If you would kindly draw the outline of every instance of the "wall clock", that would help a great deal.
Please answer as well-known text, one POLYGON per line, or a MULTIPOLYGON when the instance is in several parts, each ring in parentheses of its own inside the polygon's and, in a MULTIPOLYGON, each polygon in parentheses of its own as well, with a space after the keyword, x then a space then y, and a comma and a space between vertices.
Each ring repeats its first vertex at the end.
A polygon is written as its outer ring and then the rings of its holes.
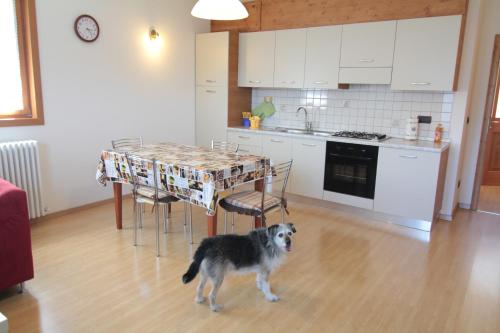
POLYGON ((75 20, 74 29, 76 34, 82 41, 87 42, 93 42, 98 38, 99 34, 99 26, 96 20, 92 16, 84 14, 86 15, 81 15, 75 20))

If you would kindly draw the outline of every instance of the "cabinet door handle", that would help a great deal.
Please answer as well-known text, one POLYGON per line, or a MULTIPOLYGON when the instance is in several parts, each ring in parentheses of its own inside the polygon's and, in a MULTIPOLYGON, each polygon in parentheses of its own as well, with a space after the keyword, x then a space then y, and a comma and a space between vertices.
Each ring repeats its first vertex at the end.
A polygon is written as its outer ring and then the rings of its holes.
POLYGON ((216 93, 216 91, 214 90, 206 90, 207 93, 216 93))
POLYGON ((418 157, 419 156, 411 155, 400 155, 400 158, 413 159, 417 159, 418 157))
POLYGON ((311 147, 315 147, 318 145, 314 144, 302 143, 303 146, 311 147))
POLYGON ((249 80, 249 83, 261 83, 261 81, 259 80, 249 80))
POLYGON ((209 83, 215 83, 218 81, 214 80, 207 79, 206 82, 209 83))
POLYGON ((431 82, 411 82, 412 85, 421 86, 426 86, 431 85, 431 82))
POLYGON ((281 140, 272 139, 269 141, 276 143, 283 143, 283 141, 281 140))
POLYGON ((320 85, 324 85, 328 84, 328 81, 315 81, 314 84, 320 85))
POLYGON ((244 136, 238 136, 238 138, 243 139, 250 139, 250 137, 244 136))
POLYGON ((375 60, 372 58, 363 58, 358 60, 360 61, 358 62, 369 63, 373 63, 375 60))

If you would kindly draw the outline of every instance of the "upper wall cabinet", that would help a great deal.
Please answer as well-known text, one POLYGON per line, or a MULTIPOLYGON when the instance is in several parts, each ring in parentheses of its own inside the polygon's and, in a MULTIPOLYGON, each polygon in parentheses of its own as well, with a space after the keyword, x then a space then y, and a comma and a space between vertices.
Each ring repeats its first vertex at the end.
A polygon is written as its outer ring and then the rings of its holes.
POLYGON ((219 32, 217 33, 205 33, 196 35, 196 81, 197 85, 210 86, 227 86, 228 82, 228 58, 229 36, 229 32, 219 32))
POLYGON ((262 32, 240 33, 239 38, 239 56, 238 79, 238 85, 242 87, 273 87, 274 81, 274 71, 276 31, 266 31, 262 32))
POLYGON ((450 16, 402 20, 398 22, 391 88, 397 90, 430 90, 451 91, 454 87, 455 72, 459 43, 462 15, 450 16))
POLYGON ((340 51, 342 31, 342 26, 330 26, 326 27, 308 28, 307 30, 306 59, 304 83, 304 88, 333 89, 338 89, 338 82, 340 51))
POLYGON ((340 83, 346 83, 387 84, 391 83, 391 69, 393 62, 394 49, 396 29, 396 21, 386 21, 382 22, 378 22, 343 25, 341 55, 340 68, 340 83))
POLYGON ((306 29, 292 29, 288 30, 280 30, 276 32, 275 66, 274 75, 274 87, 287 88, 302 88, 304 81, 305 52, 306 46, 306 29))

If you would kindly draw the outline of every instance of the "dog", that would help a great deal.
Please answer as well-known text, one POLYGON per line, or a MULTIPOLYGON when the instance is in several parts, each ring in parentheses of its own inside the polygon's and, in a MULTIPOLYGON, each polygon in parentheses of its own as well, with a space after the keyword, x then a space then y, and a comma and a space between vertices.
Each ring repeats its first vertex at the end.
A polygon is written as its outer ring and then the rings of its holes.
POLYGON ((248 273, 253 272, 257 273, 256 280, 257 288, 262 291, 267 300, 273 302, 279 301, 279 297, 271 292, 269 281, 269 274, 282 263, 286 256, 287 252, 291 251, 291 238, 296 229, 292 223, 273 225, 267 228, 260 228, 252 231, 247 235, 221 235, 204 239, 194 254, 193 260, 188 269, 181 279, 185 285, 194 279, 199 271, 201 271, 201 277, 197 288, 195 301, 202 304, 206 299, 203 295, 205 284, 209 278, 212 284, 212 288, 209 294, 209 303, 211 310, 215 312, 219 311, 223 308, 216 303, 216 295, 227 272, 234 271, 242 273, 248 273))

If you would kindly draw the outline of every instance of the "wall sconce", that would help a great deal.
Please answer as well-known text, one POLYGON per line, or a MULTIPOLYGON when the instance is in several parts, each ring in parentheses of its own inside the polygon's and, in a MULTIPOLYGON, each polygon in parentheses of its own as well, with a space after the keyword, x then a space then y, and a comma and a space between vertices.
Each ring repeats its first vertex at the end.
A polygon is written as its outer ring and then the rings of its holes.
POLYGON ((151 41, 155 41, 158 37, 159 39, 159 34, 157 30, 153 27, 151 27, 149 33, 149 38, 151 41))

